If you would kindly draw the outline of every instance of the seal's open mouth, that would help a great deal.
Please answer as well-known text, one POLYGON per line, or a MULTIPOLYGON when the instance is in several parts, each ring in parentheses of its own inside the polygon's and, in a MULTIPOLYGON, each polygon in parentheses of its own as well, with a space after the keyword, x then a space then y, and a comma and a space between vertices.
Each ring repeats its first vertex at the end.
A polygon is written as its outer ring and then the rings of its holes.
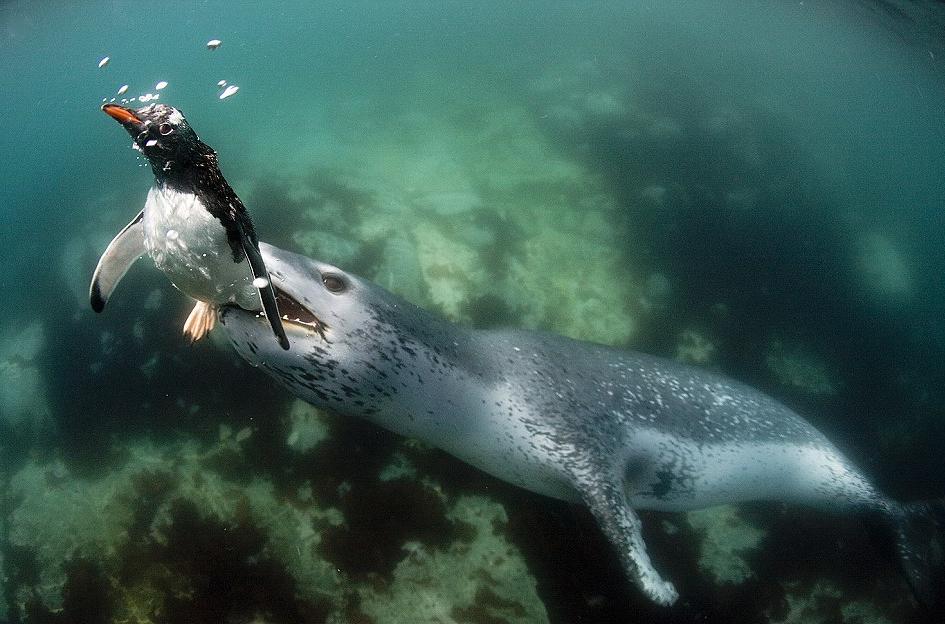
POLYGON ((287 322, 299 325, 304 326, 315 331, 324 339, 327 325, 312 312, 290 295, 284 291, 274 286, 273 288, 276 296, 276 300, 283 322, 287 322))

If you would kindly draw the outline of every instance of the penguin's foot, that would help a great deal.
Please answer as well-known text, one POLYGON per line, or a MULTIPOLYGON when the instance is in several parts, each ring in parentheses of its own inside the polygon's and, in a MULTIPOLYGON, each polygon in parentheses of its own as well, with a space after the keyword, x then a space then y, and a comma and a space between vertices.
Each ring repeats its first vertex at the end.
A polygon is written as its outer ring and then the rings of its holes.
POLYGON ((193 309, 185 322, 183 329, 183 335, 190 339, 191 343, 198 341, 211 331, 215 325, 217 313, 216 306, 202 301, 197 301, 193 309))

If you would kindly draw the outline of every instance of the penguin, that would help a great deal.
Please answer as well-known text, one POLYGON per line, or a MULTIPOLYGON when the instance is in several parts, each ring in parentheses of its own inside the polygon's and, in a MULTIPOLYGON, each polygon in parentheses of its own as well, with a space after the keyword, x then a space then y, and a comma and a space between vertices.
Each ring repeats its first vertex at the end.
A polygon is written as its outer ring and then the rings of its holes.
POLYGON ((200 339, 215 326, 219 306, 233 304, 249 311, 263 311, 281 347, 288 351, 289 345, 253 223, 244 205, 220 171, 216 152, 199 138, 178 109, 158 103, 135 109, 108 103, 101 109, 126 129, 133 139, 132 147, 147 156, 155 177, 143 209, 111 242, 98 263, 90 288, 90 301, 92 309, 100 313, 117 284, 136 259, 147 253, 177 288, 198 301, 184 325, 183 333, 193 342, 200 339))

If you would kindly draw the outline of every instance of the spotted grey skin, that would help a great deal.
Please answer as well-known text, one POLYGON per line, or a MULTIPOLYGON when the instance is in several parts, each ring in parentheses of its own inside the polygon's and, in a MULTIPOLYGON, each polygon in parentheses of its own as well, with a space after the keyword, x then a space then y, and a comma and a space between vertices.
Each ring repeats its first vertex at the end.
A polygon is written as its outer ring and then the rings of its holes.
POLYGON ((263 243, 260 247, 281 300, 291 298, 319 319, 315 326, 286 322, 295 348, 285 353, 265 339, 265 321, 237 307, 224 307, 220 314, 223 327, 238 352, 306 401, 341 414, 362 417, 398 433, 424 440, 499 478, 538 493, 587 505, 620 555, 627 573, 652 600, 668 605, 678 598, 672 584, 662 579, 648 558, 635 508, 678 511, 749 500, 785 500, 834 510, 857 512, 881 519, 891 518, 900 508, 877 492, 866 479, 824 436, 791 410, 754 389, 711 372, 667 360, 536 332, 474 330, 452 324, 403 300, 373 284, 337 268, 263 243))

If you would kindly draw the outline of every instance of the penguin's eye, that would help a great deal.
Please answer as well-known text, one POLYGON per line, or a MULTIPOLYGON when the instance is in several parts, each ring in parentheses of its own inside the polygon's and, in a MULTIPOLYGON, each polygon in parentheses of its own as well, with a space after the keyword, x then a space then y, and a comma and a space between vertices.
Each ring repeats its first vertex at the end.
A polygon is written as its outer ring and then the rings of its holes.
POLYGON ((330 274, 324 274, 322 278, 323 283, 327 290, 333 293, 339 293, 345 290, 346 285, 343 279, 338 276, 330 274))
POLYGON ((158 129, 159 132, 162 136, 166 136, 173 132, 173 128, 170 124, 166 123, 161 123, 158 129))

